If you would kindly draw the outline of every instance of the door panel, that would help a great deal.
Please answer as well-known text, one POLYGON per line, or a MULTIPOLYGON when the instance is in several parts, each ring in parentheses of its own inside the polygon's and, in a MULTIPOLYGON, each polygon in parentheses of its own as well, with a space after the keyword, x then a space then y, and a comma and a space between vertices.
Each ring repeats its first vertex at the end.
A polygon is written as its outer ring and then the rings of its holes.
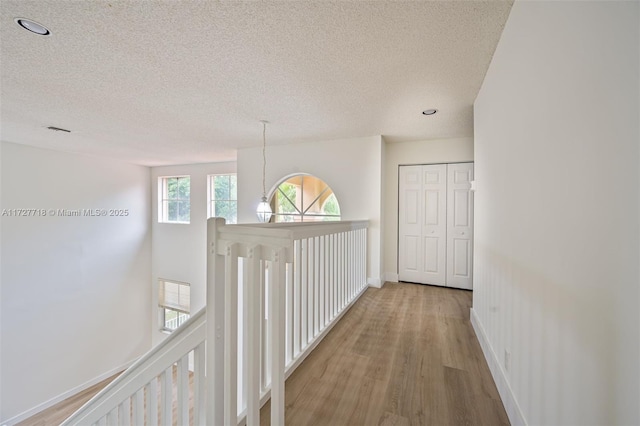
POLYGON ((405 166, 399 168, 399 237, 398 246, 399 254, 398 271, 400 280, 415 282, 419 282, 421 271, 421 264, 422 255, 421 244, 422 236, 421 232, 422 224, 422 203, 420 199, 422 192, 422 166, 405 166))
POLYGON ((470 241, 467 239, 454 239, 453 242, 454 247, 453 249, 454 253, 453 262, 453 272, 454 276, 459 277, 465 278, 469 277, 469 263, 470 255, 469 251, 470 245, 470 241))
POLYGON ((405 223, 409 225, 418 225, 419 221, 419 191, 415 190, 407 190, 406 194, 404 210, 406 215, 405 223))
POLYGON ((453 200, 454 217, 453 228, 464 227, 468 227, 470 224, 469 217, 470 213, 469 208, 469 189, 457 189, 452 192, 454 193, 453 200))
POLYGON ((473 193, 469 190, 473 179, 473 164, 469 163, 449 164, 447 188, 448 195, 447 218, 447 274, 446 281, 448 286, 467 289, 472 289, 472 255, 473 233, 473 193))
POLYGON ((418 243, 419 239, 415 236, 406 236, 404 241, 405 245, 405 268, 409 271, 416 273, 418 272, 418 260, 419 256, 418 243))
MULTIPOLYGON (((427 184, 438 184, 442 182, 442 176, 439 170, 424 170, 424 183, 427 184)), ((431 167, 429 166, 422 166, 425 167, 431 167)))
POLYGON ((418 282, 437 285, 445 285, 446 275, 446 230, 447 165, 431 165, 421 166, 423 171, 423 204, 424 220, 422 230, 422 236, 424 237, 421 278, 418 282))
POLYGON ((432 166, 400 166, 399 171, 399 201, 400 205, 399 220, 399 279, 403 281, 444 285, 446 276, 446 179, 446 165, 436 165, 432 166))
POLYGON ((427 190, 425 193, 425 208, 426 212, 425 217, 425 226, 433 225, 437 226, 441 218, 439 212, 440 203, 439 199, 440 195, 440 191, 427 190))
POLYGON ((425 265, 424 270, 428 273, 432 273, 437 274, 441 269, 439 263, 439 238, 424 237, 424 249, 425 257, 424 255, 425 265))

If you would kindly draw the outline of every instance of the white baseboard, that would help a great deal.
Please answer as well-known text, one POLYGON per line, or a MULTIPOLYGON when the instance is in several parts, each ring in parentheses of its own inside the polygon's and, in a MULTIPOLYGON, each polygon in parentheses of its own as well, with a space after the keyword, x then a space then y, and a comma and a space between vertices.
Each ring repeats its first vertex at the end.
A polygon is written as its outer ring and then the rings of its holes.
POLYGON ((470 315, 471 323, 481 347, 493 378, 503 403, 511 425, 518 426, 526 426, 527 423, 519 405, 511 388, 505 372, 499 360, 489 342, 481 322, 473 308, 470 308, 470 315))
POLYGON ((32 408, 27 410, 22 413, 4 421, 0 422, 2 426, 11 426, 23 421, 32 416, 74 395, 87 389, 119 372, 124 370, 134 363, 135 359, 134 359, 99 376, 71 389, 32 408))

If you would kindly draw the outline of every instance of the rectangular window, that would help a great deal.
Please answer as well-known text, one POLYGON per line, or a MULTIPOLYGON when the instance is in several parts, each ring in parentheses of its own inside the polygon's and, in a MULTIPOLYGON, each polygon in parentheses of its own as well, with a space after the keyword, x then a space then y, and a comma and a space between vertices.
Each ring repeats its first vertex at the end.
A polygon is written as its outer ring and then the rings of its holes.
POLYGON ((225 218, 227 223, 233 224, 237 223, 237 178, 236 174, 227 174, 223 175, 208 175, 208 217, 220 217, 225 218))
POLYGON ((190 284, 187 283, 158 279, 159 295, 158 301, 160 312, 160 320, 161 330, 168 331, 172 331, 176 329, 190 317, 190 284))
POLYGON ((176 176, 174 177, 160 177, 158 182, 159 188, 159 222, 170 223, 190 223, 190 176, 176 176))

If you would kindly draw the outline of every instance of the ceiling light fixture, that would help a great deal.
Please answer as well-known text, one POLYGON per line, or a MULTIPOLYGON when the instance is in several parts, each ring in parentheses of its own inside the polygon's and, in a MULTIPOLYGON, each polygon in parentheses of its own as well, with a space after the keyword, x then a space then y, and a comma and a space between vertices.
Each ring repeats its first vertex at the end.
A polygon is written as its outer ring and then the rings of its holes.
POLYGON ((263 156, 262 181, 262 200, 259 204, 257 210, 257 215, 260 222, 265 223, 269 222, 271 218, 272 214, 272 210, 269 203, 267 202, 266 193, 265 179, 266 163, 266 126, 269 122, 265 120, 260 120, 263 125, 263 148, 262 152, 263 156))
POLYGON ((40 24, 34 21, 28 19, 22 18, 15 18, 14 21, 23 28, 29 31, 39 35, 47 36, 51 34, 47 28, 40 24))
POLYGON ((423 115, 428 115, 426 116, 433 115, 438 111, 435 109, 427 109, 422 112, 423 115))

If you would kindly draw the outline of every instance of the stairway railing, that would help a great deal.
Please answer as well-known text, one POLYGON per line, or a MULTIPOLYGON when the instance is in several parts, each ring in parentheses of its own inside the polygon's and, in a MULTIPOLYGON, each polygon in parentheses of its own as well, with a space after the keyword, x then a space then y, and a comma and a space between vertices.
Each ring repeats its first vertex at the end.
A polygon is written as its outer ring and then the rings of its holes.
POLYGON ((245 418, 248 425, 259 424, 259 409, 270 395, 271 401, 271 424, 284 425, 284 381, 366 288, 367 221, 292 224, 226 225, 223 219, 210 219, 208 239, 208 325, 208 342, 215 341, 212 352, 208 354, 207 370, 214 373, 208 377, 208 387, 215 395, 208 408, 208 419, 213 419, 212 424, 232 425, 245 418))
POLYGON ((177 423, 181 425, 190 425, 189 412, 190 400, 193 405, 193 424, 206 425, 204 403, 205 399, 205 356, 206 310, 203 309, 190 318, 174 333, 142 357, 70 417, 64 421, 61 425, 147 425, 172 424, 174 407, 177 423), (193 374, 193 386, 190 386, 189 374, 193 374), (190 392, 194 393, 190 399, 190 392))
POLYGON ((367 221, 290 224, 228 225, 220 217, 208 220, 207 253, 207 307, 186 322, 160 345, 144 356, 63 424, 117 424, 154 425, 158 424, 235 425, 242 423, 255 426, 260 423, 260 407, 271 397, 271 424, 284 425, 284 381, 313 349, 366 289, 367 239, 367 221), (172 371, 176 374, 177 397, 170 399, 172 386, 172 371), (193 401, 193 418, 189 418, 190 394, 193 401), (194 388, 189 388, 189 374, 193 374, 194 388), (174 406, 177 418, 171 417, 174 406))

